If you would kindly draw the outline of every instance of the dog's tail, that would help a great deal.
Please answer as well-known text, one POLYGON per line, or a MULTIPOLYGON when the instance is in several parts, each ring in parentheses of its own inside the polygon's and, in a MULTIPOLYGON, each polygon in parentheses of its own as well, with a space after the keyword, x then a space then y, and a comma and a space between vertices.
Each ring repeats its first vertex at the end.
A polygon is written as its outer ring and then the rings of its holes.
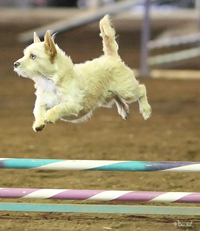
POLYGON ((115 30, 112 28, 110 19, 109 15, 105 15, 100 21, 100 32, 101 30, 100 36, 102 37, 103 41, 103 50, 105 55, 118 56, 118 45, 115 39, 115 30))

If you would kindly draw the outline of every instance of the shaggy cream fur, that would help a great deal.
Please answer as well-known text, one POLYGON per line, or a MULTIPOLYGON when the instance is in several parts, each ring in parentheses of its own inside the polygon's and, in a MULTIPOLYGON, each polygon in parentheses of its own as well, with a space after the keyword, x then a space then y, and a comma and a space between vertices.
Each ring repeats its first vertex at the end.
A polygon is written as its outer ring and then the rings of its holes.
POLYGON ((140 112, 146 120, 151 116, 151 108, 147 100, 145 85, 139 83, 135 78, 132 70, 125 65, 118 54, 118 45, 115 39, 115 32, 111 25, 108 14, 100 22, 100 29, 103 42, 103 47, 104 55, 96 59, 80 64, 73 64, 71 59, 54 43, 54 38, 47 30, 43 43, 34 32, 34 43, 27 47, 24 51, 24 56, 14 63, 14 69, 20 76, 32 79, 35 83, 36 93, 36 99, 34 111, 35 120, 33 127, 33 131, 40 131, 49 123, 54 123, 59 119, 72 122, 78 122, 86 120, 91 116, 94 109, 102 106, 109 107, 115 103, 118 109, 118 112, 124 120, 128 118, 129 109, 128 104, 134 101, 138 101, 140 112))

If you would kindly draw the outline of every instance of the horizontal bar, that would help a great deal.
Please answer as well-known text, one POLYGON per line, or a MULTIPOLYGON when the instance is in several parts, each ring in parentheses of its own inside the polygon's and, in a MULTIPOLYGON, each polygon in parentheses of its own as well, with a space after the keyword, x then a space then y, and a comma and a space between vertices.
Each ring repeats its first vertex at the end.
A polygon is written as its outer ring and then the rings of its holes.
POLYGON ((186 60, 188 59, 195 58, 200 56, 200 48, 198 47, 196 48, 191 48, 180 51, 174 52, 169 53, 161 55, 157 55, 149 57, 148 61, 149 63, 149 65, 155 65, 169 63, 180 61, 186 60))
POLYGON ((155 202, 166 202, 187 203, 200 203, 200 193, 194 192, 170 192, 148 191, 131 191, 109 190, 90 190, 68 189, 44 189, 22 188, 0 188, 0 198, 9 198, 32 199, 49 199, 72 200, 87 200, 110 201, 120 201, 155 202))
POLYGON ((168 37, 163 38, 154 40, 148 42, 148 48, 151 49, 157 49, 165 47, 169 47, 181 45, 186 44, 195 43, 200 41, 200 32, 196 33, 190 34, 178 36, 168 37))
POLYGON ((133 206, 111 205, 89 205, 85 204, 77 205, 69 204, 65 205, 59 204, 34 204, 12 203, 0 203, 0 211, 7 211, 30 212, 50 212, 73 213, 93 213, 110 214, 108 213, 117 214, 144 214, 167 215, 200 215, 200 207, 188 207, 154 206, 133 206))
POLYGON ((81 14, 81 13, 75 17, 70 19, 66 19, 36 28, 34 30, 30 30, 26 32, 21 33, 19 36, 19 41, 22 42, 27 42, 31 40, 32 40, 33 34, 36 31, 39 37, 43 37, 47 30, 52 30, 55 32, 61 32, 77 27, 93 22, 100 19, 101 18, 105 15, 108 14, 115 14, 131 9, 134 5, 141 4, 145 1, 143 0, 125 0, 117 3, 112 4, 101 7, 96 10, 86 12, 81 14))
POLYGON ((88 170, 93 171, 97 170, 102 171, 142 171, 149 172, 154 171, 177 172, 200 172, 200 162, 184 162, 178 161, 172 162, 144 161, 123 161, 101 160, 67 160, 45 159, 33 159, 11 158, 0 158, 0 168, 26 169, 54 170, 88 170))

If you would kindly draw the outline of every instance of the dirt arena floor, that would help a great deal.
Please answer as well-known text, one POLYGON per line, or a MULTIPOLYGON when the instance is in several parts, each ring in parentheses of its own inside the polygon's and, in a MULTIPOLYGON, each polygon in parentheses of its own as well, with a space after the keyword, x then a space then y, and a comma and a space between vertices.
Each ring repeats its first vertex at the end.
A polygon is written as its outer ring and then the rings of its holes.
MULTIPOLYGON (((16 37, 18 33, 30 28, 36 25, 7 25, 1 24, 0 29, 0 151, 2 158, 86 159, 91 160, 118 160, 153 161, 200 161, 200 80, 181 80, 147 79, 141 78, 140 82, 145 84, 147 88, 149 101, 152 106, 153 112, 152 116, 148 121, 144 121, 138 110, 138 103, 131 104, 130 116, 127 121, 122 120, 115 107, 108 109, 102 108, 95 111, 93 116, 88 122, 77 124, 58 122, 54 125, 48 125, 42 132, 36 133, 32 131, 33 116, 32 112, 35 99, 33 83, 29 80, 18 77, 13 71, 13 63, 22 56, 22 51, 27 44, 21 44, 17 42, 16 37)), ((0 187, 5 187, 79 189, 130 190, 159 191, 190 191, 199 192, 199 185, 200 177, 199 173, 160 173, 100 172, 60 171, 22 170, 1 169, 0 187)), ((0 212, 0 231, 10 230, 15 231, 33 230, 52 231, 61 231, 65 230, 74 231, 99 231, 108 230, 133 231, 137 230, 146 231, 153 231, 160 230, 165 231, 182 230, 200 230, 200 216, 162 216, 134 215, 119 215, 47 213, 6 212, 0 212), (188 222, 192 222, 192 227, 177 227, 173 224, 179 220, 183 225, 188 222)), ((81 62, 101 55, 101 41, 98 35, 98 29, 92 30, 88 26, 81 29, 76 29, 58 35, 56 41, 65 52, 70 55, 74 62, 81 62)), ((139 64, 139 32, 128 31, 118 30, 121 56, 130 67, 137 68, 139 64)), ((64 201, 19 200, 0 199, 0 202, 55 203, 68 203, 64 201)), ((143 203, 129 203, 120 203, 121 204, 140 205, 143 203)), ((172 204, 176 206, 196 206, 183 204, 172 204)), ((159 204, 151 203, 147 205, 170 205, 163 203, 159 204)), ((70 201, 70 203, 83 203, 81 202, 70 201)))

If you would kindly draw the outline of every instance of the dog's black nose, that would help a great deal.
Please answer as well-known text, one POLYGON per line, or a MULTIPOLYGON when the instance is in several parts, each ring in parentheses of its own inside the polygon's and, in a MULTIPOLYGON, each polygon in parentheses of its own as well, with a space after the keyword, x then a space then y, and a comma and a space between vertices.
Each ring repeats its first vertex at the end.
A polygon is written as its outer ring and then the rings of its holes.
POLYGON ((16 68, 20 65, 20 62, 15 62, 14 65, 15 69, 16 68))

